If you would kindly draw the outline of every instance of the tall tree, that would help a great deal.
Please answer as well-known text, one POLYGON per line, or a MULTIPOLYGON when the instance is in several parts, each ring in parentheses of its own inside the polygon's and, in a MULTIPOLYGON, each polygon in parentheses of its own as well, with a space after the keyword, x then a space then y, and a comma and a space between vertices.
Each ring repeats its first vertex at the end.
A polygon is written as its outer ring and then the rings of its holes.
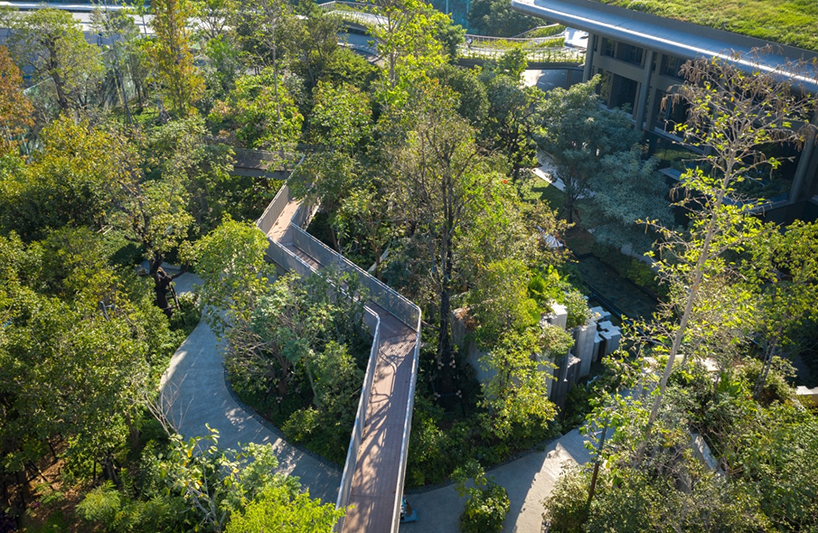
POLYGON ((187 21, 193 16, 193 7, 189 0, 154 0, 151 4, 153 17, 150 23, 156 37, 149 52, 156 69, 156 73, 174 112, 180 116, 186 116, 191 113, 193 104, 204 94, 204 83, 194 64, 194 59, 190 47, 190 32, 187 21))
POLYGON ((453 102, 447 94, 420 103, 426 106, 419 115, 416 127, 408 133, 406 143, 396 154, 394 171, 397 179, 398 200, 407 223, 418 235, 425 254, 424 261, 436 299, 435 310, 439 326, 437 355, 440 364, 450 367, 453 353, 450 328, 452 295, 455 288, 455 261, 457 236, 472 217, 478 216, 497 174, 491 168, 474 139, 474 132, 467 122, 454 111, 453 102))
POLYGON ((723 271, 728 267, 723 256, 727 250, 741 250, 759 231, 759 223, 749 216, 756 203, 743 203, 735 197, 737 185, 758 170, 779 165, 779 161, 766 157, 762 149, 764 145, 803 141, 809 123, 804 119, 812 104, 800 87, 790 85, 784 71, 793 67, 779 67, 782 72, 765 73, 757 66, 749 73, 723 60, 700 59, 686 63, 682 70, 687 80, 673 99, 677 103, 683 102, 689 105, 687 122, 676 127, 687 143, 704 148, 703 165, 687 171, 682 177, 681 186, 687 193, 680 204, 691 207, 688 237, 654 223, 666 241, 660 246, 661 254, 660 271, 677 290, 677 299, 672 303, 679 321, 672 320, 666 337, 671 345, 662 345, 667 354, 667 360, 646 428, 649 433, 656 418, 675 359, 688 332, 687 328, 704 281, 716 272, 723 271), (799 122, 805 125, 800 130, 792 127, 799 122))
POLYGON ((599 98, 594 91, 599 79, 595 78, 589 82, 573 86, 567 90, 557 88, 549 92, 541 105, 543 127, 538 139, 539 147, 552 157, 558 168, 559 177, 564 183, 566 217, 569 223, 574 220, 576 201, 591 192, 590 181, 598 171, 600 162, 605 156, 619 152, 627 152, 639 140, 639 133, 631 126, 630 121, 620 110, 611 112, 601 107, 599 98))
POLYGON ((384 93, 387 95, 396 89, 400 81, 407 86, 417 82, 430 70, 446 62, 445 52, 441 41, 437 38, 439 25, 449 23, 448 17, 435 10, 432 6, 419 0, 387 0, 376 4, 374 13, 382 17, 383 23, 373 26, 370 30, 373 36, 377 38, 379 55, 386 59, 385 82, 384 93))
POLYGON ((10 19, 10 35, 6 44, 19 65, 31 68, 36 82, 50 80, 56 93, 57 103, 60 111, 81 110, 88 106, 91 92, 101 69, 97 48, 86 42, 79 24, 68 11, 48 8, 35 10, 29 13, 18 13, 10 19))

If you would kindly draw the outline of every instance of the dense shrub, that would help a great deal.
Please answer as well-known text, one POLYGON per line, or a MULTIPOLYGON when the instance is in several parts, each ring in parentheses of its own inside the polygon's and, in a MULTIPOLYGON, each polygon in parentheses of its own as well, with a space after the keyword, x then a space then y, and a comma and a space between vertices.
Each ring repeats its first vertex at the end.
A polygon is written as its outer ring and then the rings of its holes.
POLYGON ((460 496, 468 495, 468 499, 460 519, 460 530, 464 533, 496 533, 501 531, 505 518, 510 508, 510 502, 505 488, 485 476, 485 472, 481 465, 475 461, 471 461, 463 467, 458 469, 455 474, 456 488, 460 496), (466 487, 466 483, 470 478, 473 482, 473 487, 466 487))

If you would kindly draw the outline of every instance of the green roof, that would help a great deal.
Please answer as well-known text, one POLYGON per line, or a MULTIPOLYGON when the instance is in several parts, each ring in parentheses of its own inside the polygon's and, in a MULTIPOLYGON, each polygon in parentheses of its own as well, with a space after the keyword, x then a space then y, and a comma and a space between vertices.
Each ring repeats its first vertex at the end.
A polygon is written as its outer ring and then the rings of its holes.
POLYGON ((596 0, 603 3, 728 31, 782 44, 801 48, 818 52, 818 0, 596 0))

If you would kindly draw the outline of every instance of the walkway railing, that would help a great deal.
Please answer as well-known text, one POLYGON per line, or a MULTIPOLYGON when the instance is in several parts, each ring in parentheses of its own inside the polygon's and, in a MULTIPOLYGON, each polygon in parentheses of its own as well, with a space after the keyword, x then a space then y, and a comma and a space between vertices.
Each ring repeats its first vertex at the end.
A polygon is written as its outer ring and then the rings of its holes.
POLYGON ((340 254, 336 252, 298 226, 293 225, 293 241, 295 246, 302 250, 325 266, 333 266, 342 272, 346 272, 356 275, 364 287, 368 290, 370 299, 385 310, 392 314, 409 327, 415 330, 420 311, 417 306, 382 282, 372 276, 340 254))
POLYGON ((402 499, 403 491, 405 480, 406 467, 408 462, 408 448, 411 431, 411 426, 416 386, 416 380, 419 362, 419 351, 421 343, 421 319, 418 307, 418 314, 416 328, 417 333, 416 336, 412 367, 411 373, 412 377, 408 394, 407 403, 407 408, 403 425, 400 458, 400 469, 395 494, 400 495, 395 501, 393 515, 392 532, 397 533, 399 528, 402 499))
MULTIPOLYGON (((380 344, 380 317, 375 314, 376 320, 375 329, 364 381, 353 427, 336 504, 336 509, 345 508, 349 503, 353 479, 357 464, 358 456, 363 439, 363 434, 366 423, 366 411, 369 404, 375 371, 377 364, 378 349, 380 344)), ((344 521, 343 516, 336 525, 335 530, 339 532, 343 531, 344 521)))

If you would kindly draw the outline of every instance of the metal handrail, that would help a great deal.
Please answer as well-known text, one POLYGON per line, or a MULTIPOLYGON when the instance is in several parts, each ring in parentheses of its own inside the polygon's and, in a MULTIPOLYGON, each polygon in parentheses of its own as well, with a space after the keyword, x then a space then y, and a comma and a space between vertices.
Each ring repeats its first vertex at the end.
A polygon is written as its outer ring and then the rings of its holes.
MULTIPOLYGON (((357 458, 363 439, 363 433, 366 423, 366 412, 371 394, 371 390, 374 379, 374 374, 377 363, 377 357, 380 340, 380 316, 375 312, 376 323, 371 350, 360 398, 343 472, 336 505, 339 510, 348 506, 352 482, 357 465, 357 458)), ((335 530, 339 532, 343 530, 345 517, 341 517, 336 525, 335 530)))
POLYGON ((411 424, 413 412, 415 393, 417 374, 419 362, 419 350, 421 342, 421 319, 419 314, 416 329, 417 333, 413 358, 410 385, 407 401, 407 408, 404 422, 399 465, 399 471, 397 484, 395 494, 398 495, 393 510, 392 532, 397 533, 399 528, 405 474, 408 461, 408 446, 411 433, 411 424))
POLYGON ((323 252, 331 257, 336 265, 347 271, 351 271, 370 283, 370 299, 394 315, 410 328, 414 328, 414 323, 421 314, 418 306, 384 283, 371 275, 339 253, 333 250, 297 225, 291 223, 291 227, 295 233, 294 240, 297 246, 296 235, 301 238, 301 243, 306 241, 321 248, 323 252), (379 301, 375 293, 379 291, 384 292, 395 299, 409 309, 394 309, 390 302, 379 301))
POLYGON ((269 232, 275 222, 291 199, 291 197, 288 185, 285 183, 278 191, 274 198, 256 222, 257 227, 266 234, 269 232))

